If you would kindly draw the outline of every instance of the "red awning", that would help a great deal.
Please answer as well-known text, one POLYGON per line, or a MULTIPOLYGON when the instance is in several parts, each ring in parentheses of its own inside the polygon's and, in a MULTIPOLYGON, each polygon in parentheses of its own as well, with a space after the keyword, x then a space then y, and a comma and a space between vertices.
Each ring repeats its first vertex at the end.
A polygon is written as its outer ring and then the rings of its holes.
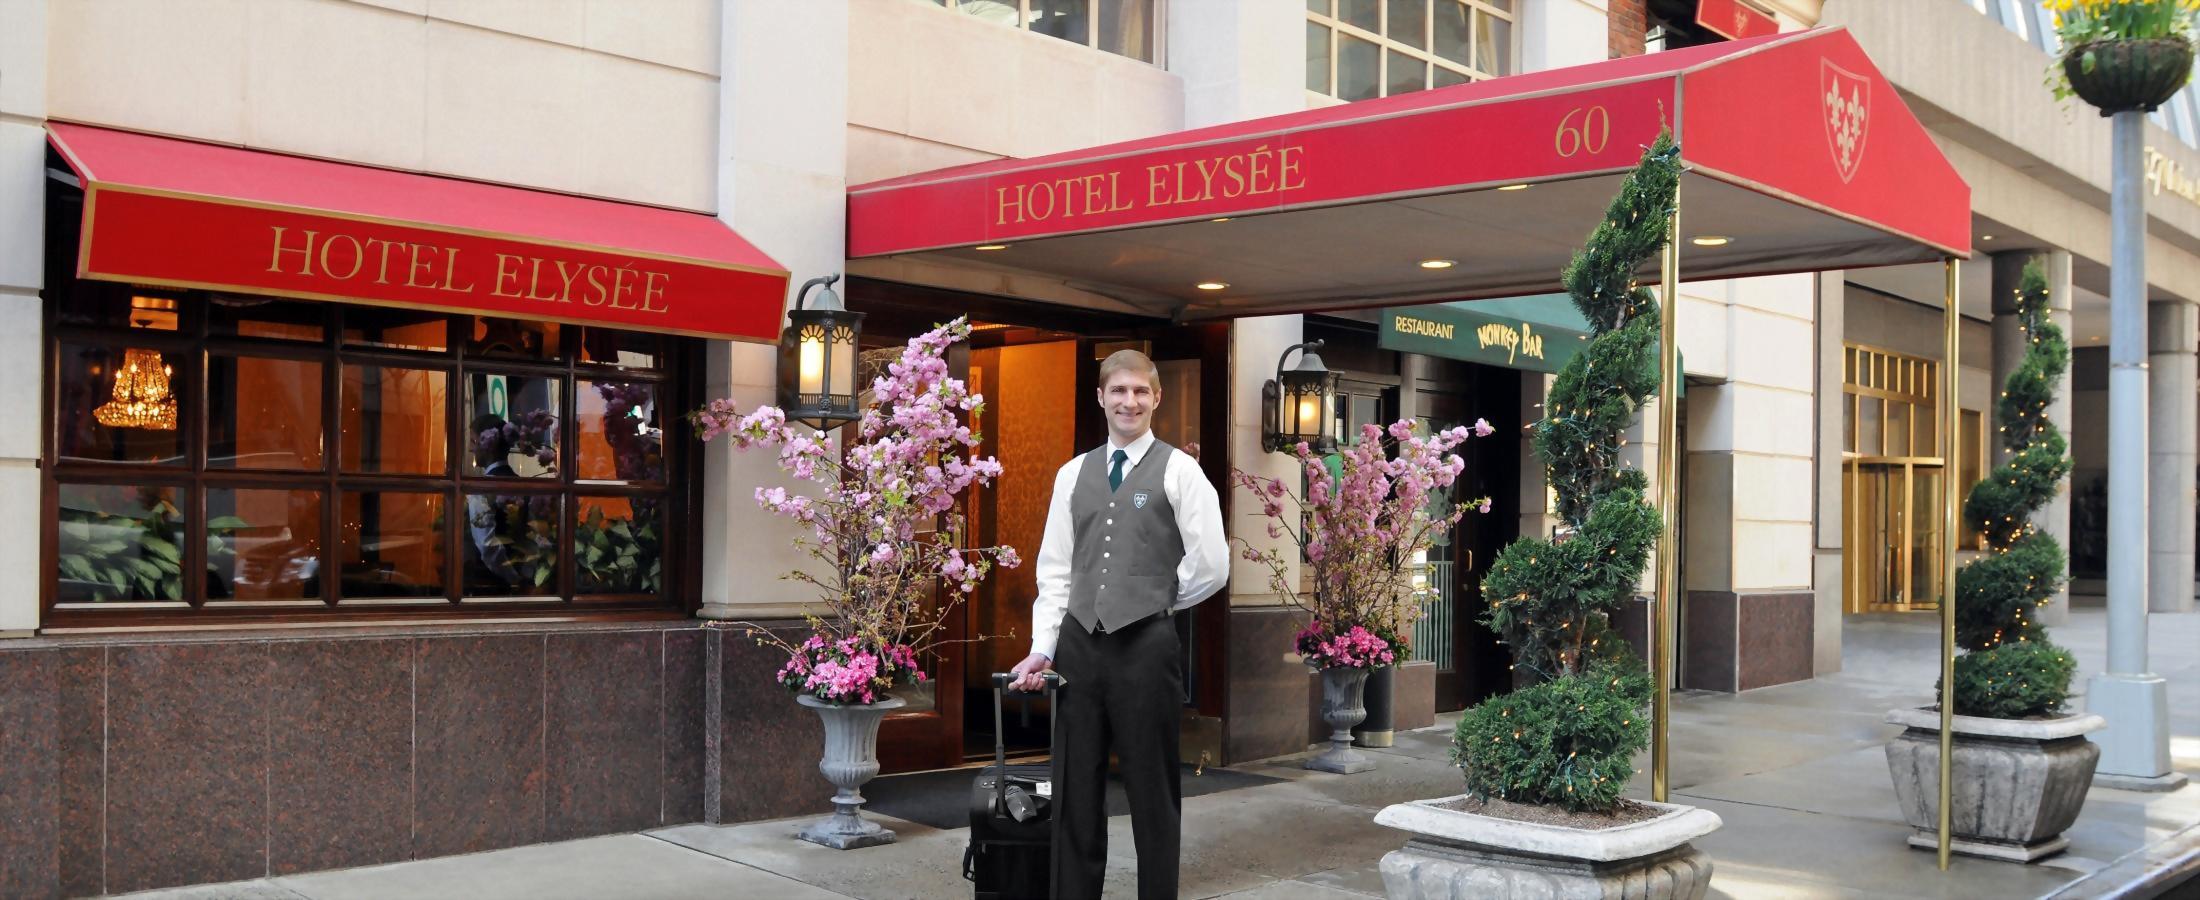
POLYGON ((1910 263, 1970 254, 1969 189, 1853 38, 1842 29, 1820 29, 1657 53, 1235 123, 1031 159, 996 160, 856 186, 849 198, 851 272, 920 281, 948 266, 1035 275, 1158 314, 1198 318, 1538 293, 1556 289, 1557 273, 1601 216, 1624 174, 1663 127, 1674 127, 1688 170, 1680 192, 1682 236, 1717 245, 1683 245, 1682 272, 1687 280, 1910 263), (1455 260, 1451 269, 1420 268, 1423 259, 1455 260), (1198 290, 1199 282, 1228 283, 1222 290, 1198 290))
POLYGON ((706 215, 53 122, 49 139, 84 183, 85 199, 77 275, 86 278, 551 320, 729 339, 776 341, 789 273, 718 220, 706 215))

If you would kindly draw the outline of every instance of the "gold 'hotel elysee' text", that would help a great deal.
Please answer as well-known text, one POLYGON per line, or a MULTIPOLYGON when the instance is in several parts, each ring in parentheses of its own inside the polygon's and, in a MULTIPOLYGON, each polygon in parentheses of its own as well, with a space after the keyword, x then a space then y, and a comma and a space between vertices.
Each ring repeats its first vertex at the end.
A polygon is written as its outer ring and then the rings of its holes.
POLYGON ((1121 170, 995 187, 996 225, 1028 223, 1090 215, 1285 192, 1304 188, 1303 147, 1259 145, 1248 151, 1190 160, 1145 165, 1143 190, 1134 182, 1126 188, 1121 170))
MULTIPOLYGON (((269 226, 272 232, 271 262, 266 271, 345 281, 371 277, 372 283, 466 294, 479 294, 479 284, 461 277, 461 256, 464 248, 376 238, 362 239, 342 233, 269 226)), ((669 312, 665 297, 670 274, 651 270, 517 254, 494 252, 494 277, 487 293, 493 296, 658 313, 669 312)))

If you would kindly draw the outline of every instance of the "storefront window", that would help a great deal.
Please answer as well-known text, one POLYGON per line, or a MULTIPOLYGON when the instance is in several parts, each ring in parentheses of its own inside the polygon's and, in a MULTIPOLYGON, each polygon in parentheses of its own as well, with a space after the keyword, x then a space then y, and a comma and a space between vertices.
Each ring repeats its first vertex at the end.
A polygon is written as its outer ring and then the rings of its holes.
POLYGON ((208 601, 232 601, 311 601, 320 599, 323 495, 320 491, 211 488, 206 491, 206 528, 208 535, 208 601))
POLYGON ((403 612, 403 607, 496 610, 557 607, 584 596, 592 609, 662 608, 675 602, 676 549, 686 507, 667 411, 692 402, 671 361, 683 352, 680 339, 597 328, 195 292, 151 299, 116 285, 80 281, 68 300, 49 307, 48 349, 54 364, 49 526, 57 571, 49 585, 49 626, 96 626, 118 611, 155 622, 403 612))
POLYGON ((1516 16, 1512 0, 1308 0, 1306 88, 1311 92, 1350 101, 1448 86, 1482 78, 1515 74, 1514 27, 1516 16))
POLYGON ((560 496, 552 494, 471 494, 466 497, 466 532, 463 536, 465 566, 465 594, 471 597, 544 596, 557 594, 560 496))
POLYGON ((180 492, 175 487, 63 484, 58 488, 57 569, 57 600, 66 603, 167 603, 183 601, 186 561, 183 514, 177 503, 180 492))
POLYGON ((57 347, 56 450, 60 460, 184 466, 184 427, 188 372, 179 372, 171 360, 183 356, 174 346, 132 346, 61 341, 57 347))
POLYGON ((369 600, 399 598, 441 598, 449 593, 446 580, 447 536, 445 494, 413 491, 348 491, 343 494, 339 517, 340 543, 337 560, 341 600, 369 600))
POLYGON ((467 446, 469 474, 486 477, 556 478, 560 468, 560 394, 563 378, 516 374, 475 373, 470 376, 467 400, 468 410, 467 446))
POLYGON ((341 388, 343 465, 345 472, 442 475, 448 468, 447 396, 448 371, 369 364, 345 365, 341 388))
POLYGON ((208 358, 208 466, 249 469, 322 469, 323 365, 319 360, 280 359, 212 354, 208 358))

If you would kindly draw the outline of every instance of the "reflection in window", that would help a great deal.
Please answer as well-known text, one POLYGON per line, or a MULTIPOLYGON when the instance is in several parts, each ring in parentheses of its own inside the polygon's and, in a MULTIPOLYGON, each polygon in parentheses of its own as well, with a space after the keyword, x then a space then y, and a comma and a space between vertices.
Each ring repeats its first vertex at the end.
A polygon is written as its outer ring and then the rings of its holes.
POLYGON ((172 487, 63 484, 58 486, 59 529, 57 543, 58 601, 63 603, 134 602, 172 602, 184 600, 184 525, 178 503, 179 491, 172 487))
POLYGON ((318 600, 321 594, 321 567, 323 492, 310 490, 237 489, 210 488, 206 493, 208 544, 207 600, 318 600))
POLYGON ((317 342, 323 339, 329 311, 326 304, 288 302, 262 298, 224 295, 213 297, 205 304, 208 332, 213 336, 317 342))
POLYGON ((663 527, 660 512, 661 500, 654 497, 578 497, 573 548, 580 593, 658 593, 662 585, 663 527))
POLYGON ((558 323, 536 320, 520 320, 476 316, 467 323, 470 330, 465 348, 468 355, 507 357, 534 360, 555 360, 561 355, 561 327, 558 323))
POLYGON ((62 342, 58 348, 59 376, 56 403, 58 454, 62 459, 183 465, 184 461, 181 422, 184 381, 166 355, 154 348, 101 346, 62 342))
POLYGON ((340 595, 344 598, 369 598, 446 597, 445 577, 445 494, 403 491, 345 491, 339 512, 340 536, 337 558, 340 576, 340 595))
POLYGON ((269 469, 322 469, 323 365, 315 361, 217 355, 208 358, 208 466, 220 468, 269 469))
POLYGON ((473 373, 470 377, 467 395, 468 474, 491 477, 554 478, 558 475, 561 379, 512 374, 473 373))
POLYGON ((442 314, 394 308, 366 307, 346 307, 343 312, 344 339, 347 344, 363 347, 441 352, 449 348, 449 319, 442 314))
POLYGON ((466 496, 467 531, 464 536, 465 594, 470 597, 545 596, 557 594, 558 541, 560 497, 554 494, 521 494, 499 495, 475 494, 466 496))
POLYGON ((447 371, 356 364, 344 366, 341 390, 342 414, 342 465, 346 472, 389 473, 440 475, 448 470, 447 406, 447 371))
POLYGON ((665 364, 663 339, 657 335, 597 328, 582 328, 579 344, 579 361, 586 363, 645 369, 659 368, 665 364))
POLYGON ((658 420, 655 384, 581 381, 575 387, 580 425, 578 452, 580 465, 575 477, 586 480, 659 481, 664 477, 663 432, 658 420))
POLYGON ((990 23, 1022 28, 1144 62, 1155 62, 1155 0, 932 0, 935 4, 990 23))

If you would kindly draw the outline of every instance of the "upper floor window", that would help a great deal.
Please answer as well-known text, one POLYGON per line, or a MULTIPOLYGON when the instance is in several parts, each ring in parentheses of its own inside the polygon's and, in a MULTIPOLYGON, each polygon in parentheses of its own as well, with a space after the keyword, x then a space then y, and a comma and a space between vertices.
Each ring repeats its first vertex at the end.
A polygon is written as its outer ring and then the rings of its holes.
POLYGON ((1000 24, 1021 28, 1152 64, 1157 59, 1157 0, 930 0, 934 4, 1000 24))
POLYGON ((1515 26, 1518 0, 1307 0, 1306 90, 1352 102, 1515 73, 1517 67, 1515 26))

